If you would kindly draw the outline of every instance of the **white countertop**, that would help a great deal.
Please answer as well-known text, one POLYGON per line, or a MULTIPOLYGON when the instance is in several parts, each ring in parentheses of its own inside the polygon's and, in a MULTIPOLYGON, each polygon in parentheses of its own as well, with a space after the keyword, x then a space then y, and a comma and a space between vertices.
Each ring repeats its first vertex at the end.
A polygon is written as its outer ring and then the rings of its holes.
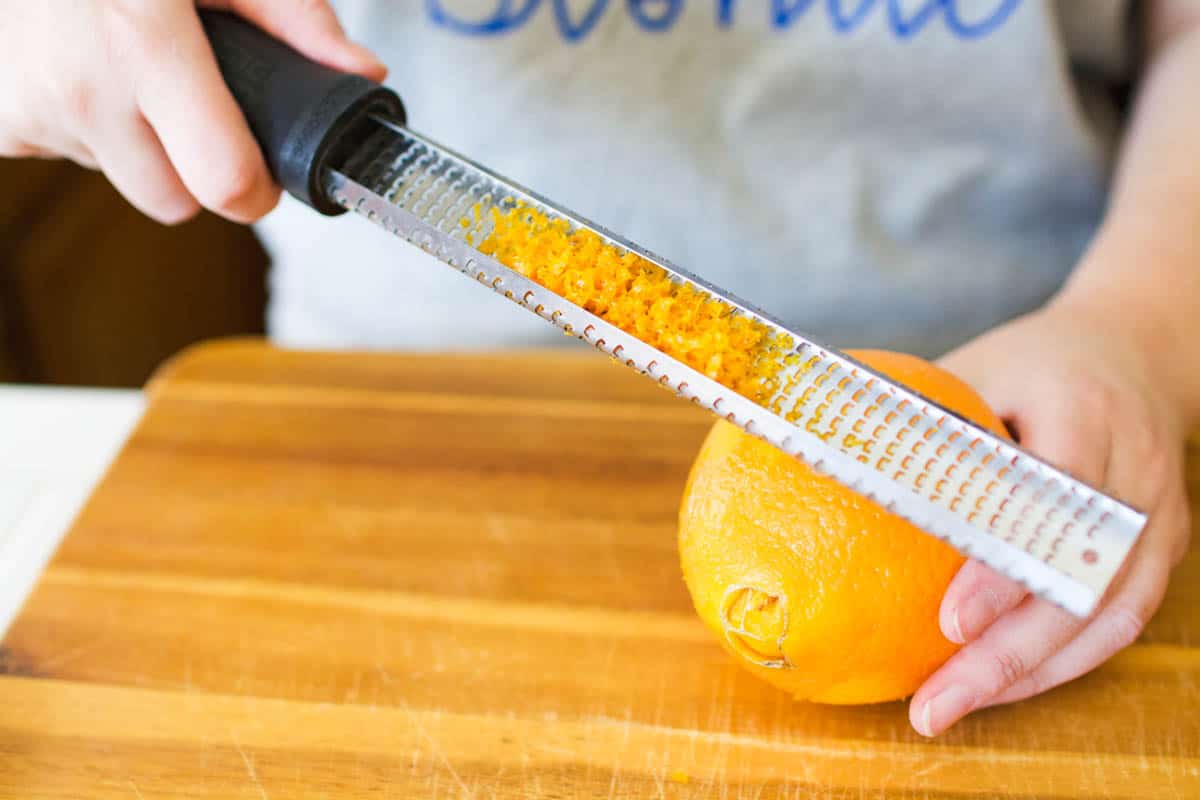
POLYGON ((46 388, 0 385, 0 636, 7 629, 47 561, 142 413, 143 397, 138 391, 46 388))

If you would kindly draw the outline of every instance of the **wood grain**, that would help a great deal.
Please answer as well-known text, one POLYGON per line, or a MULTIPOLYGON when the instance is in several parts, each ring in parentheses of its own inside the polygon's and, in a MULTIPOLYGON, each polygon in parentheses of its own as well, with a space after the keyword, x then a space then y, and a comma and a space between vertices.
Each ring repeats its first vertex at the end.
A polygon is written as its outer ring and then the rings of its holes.
MULTIPOLYGON (((1093 674, 1032 701, 975 715, 941 739, 927 743, 909 729, 903 703, 837 709, 796 703, 731 664, 696 619, 679 576, 674 539, 675 511, 687 470, 711 419, 592 353, 456 356, 279 353, 255 342, 232 342, 190 351, 152 384, 148 414, 70 534, 0 651, 0 797, 823 798, 1194 798, 1200 795, 1200 558, 1194 548, 1176 574, 1166 602, 1139 642, 1093 674)), ((1189 466, 1193 496, 1200 481, 1200 458, 1189 466)))

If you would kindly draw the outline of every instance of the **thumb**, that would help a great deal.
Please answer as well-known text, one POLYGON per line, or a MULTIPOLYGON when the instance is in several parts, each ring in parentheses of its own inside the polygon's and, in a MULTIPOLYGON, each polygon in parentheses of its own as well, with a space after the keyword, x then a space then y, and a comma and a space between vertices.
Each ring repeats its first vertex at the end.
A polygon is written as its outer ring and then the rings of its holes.
POLYGON ((198 5, 209 8, 230 11, 246 19, 314 61, 338 70, 360 74, 375 81, 382 81, 388 72, 386 66, 366 48, 349 40, 328 0, 309 0, 303 3, 292 0, 198 0, 198 5))

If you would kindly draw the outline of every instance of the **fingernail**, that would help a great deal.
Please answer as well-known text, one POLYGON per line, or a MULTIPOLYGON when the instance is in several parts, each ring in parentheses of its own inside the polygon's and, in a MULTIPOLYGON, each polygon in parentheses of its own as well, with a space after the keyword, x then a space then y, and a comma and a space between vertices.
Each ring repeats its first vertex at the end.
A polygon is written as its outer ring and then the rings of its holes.
POLYGON ((952 613, 952 624, 956 636, 953 640, 961 645, 976 638, 996 619, 1000 609, 1000 601, 995 591, 989 587, 984 587, 966 598, 952 613))
POLYGON ((945 729, 973 709, 975 702, 975 695, 968 687, 961 685, 952 685, 925 703, 918 716, 917 730, 922 736, 931 737, 945 729))
POLYGON ((956 644, 965 644, 965 637, 963 636, 959 618, 959 607, 956 606, 951 612, 948 629, 943 632, 950 641, 956 644))

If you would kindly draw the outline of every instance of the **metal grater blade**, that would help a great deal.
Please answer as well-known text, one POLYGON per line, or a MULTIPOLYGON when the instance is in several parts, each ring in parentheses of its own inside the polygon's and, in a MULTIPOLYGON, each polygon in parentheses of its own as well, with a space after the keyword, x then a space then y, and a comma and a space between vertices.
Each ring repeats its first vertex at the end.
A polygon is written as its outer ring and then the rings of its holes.
POLYGON ((418 134, 384 119, 379 128, 355 154, 326 175, 326 190, 335 200, 577 337, 838 480, 1078 616, 1092 614, 1147 521, 1142 513, 1042 462, 1034 456, 846 356, 824 346, 719 289, 418 134), (796 342, 782 368, 778 393, 761 406, 478 251, 470 242, 482 242, 492 230, 490 208, 510 209, 522 202, 575 228, 587 228, 619 249, 633 252, 662 268, 673 280, 696 287, 796 342), (478 204, 484 212, 476 219, 470 212, 478 204))

